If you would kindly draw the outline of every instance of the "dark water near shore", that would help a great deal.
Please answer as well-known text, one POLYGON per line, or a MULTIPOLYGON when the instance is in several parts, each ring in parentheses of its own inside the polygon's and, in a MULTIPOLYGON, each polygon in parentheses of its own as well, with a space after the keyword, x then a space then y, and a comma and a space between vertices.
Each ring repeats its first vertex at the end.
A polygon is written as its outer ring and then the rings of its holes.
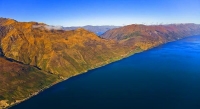
POLYGON ((87 73, 71 78, 48 89, 36 96, 22 103, 11 108, 12 109, 200 109, 200 36, 193 36, 177 41, 166 44, 138 54, 136 54, 120 61, 113 63, 97 69, 92 70, 87 73))

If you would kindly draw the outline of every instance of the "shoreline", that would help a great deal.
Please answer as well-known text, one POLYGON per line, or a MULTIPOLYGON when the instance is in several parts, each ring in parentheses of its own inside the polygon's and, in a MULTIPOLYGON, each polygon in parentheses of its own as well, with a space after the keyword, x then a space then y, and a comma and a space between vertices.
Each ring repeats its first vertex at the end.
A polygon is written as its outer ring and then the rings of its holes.
POLYGON ((106 61, 101 65, 97 66, 93 68, 91 68, 83 72, 78 73, 69 77, 65 79, 60 79, 60 81, 58 81, 50 85, 43 88, 36 92, 35 92, 28 97, 21 100, 18 100, 18 103, 17 101, 14 103, 10 103, 12 104, 6 107, 1 109, 8 109, 21 103, 29 99, 30 99, 35 96, 41 93, 47 89, 48 89, 57 84, 65 81, 73 77, 75 77, 86 73, 92 70, 103 67, 104 66, 108 65, 121 60, 133 55, 139 53, 143 52, 143 51, 147 51, 145 50, 137 52, 134 52, 134 53, 131 51, 126 54, 120 58, 118 59, 107 63, 107 61, 106 61))
MULTIPOLYGON (((178 39, 166 42, 163 43, 155 46, 153 46, 145 50, 140 51, 136 52, 133 51, 135 50, 130 51, 126 54, 122 56, 121 57, 116 59, 116 60, 108 62, 110 61, 101 62, 103 63, 99 65, 98 65, 93 68, 91 68, 87 70, 73 75, 69 77, 64 79, 60 79, 57 81, 51 84, 50 85, 43 88, 36 92, 35 92, 28 97, 21 100, 17 100, 16 102, 9 104, 11 105, 7 104, 10 105, 6 107, 2 107, 2 109, 8 109, 21 103, 29 99, 30 99, 35 96, 41 93, 47 89, 48 89, 57 84, 65 81, 73 77, 75 77, 86 73, 92 70, 103 67, 104 66, 111 64, 115 62, 117 62, 121 60, 129 57, 134 55, 138 53, 141 53, 148 50, 152 49, 161 45, 162 45, 172 42, 184 39, 189 37, 193 37, 191 36, 185 36, 185 37, 178 39)), ((193 36, 197 36, 199 35, 195 35, 193 36)), ((1 106, 0 108, 1 109, 1 106)))

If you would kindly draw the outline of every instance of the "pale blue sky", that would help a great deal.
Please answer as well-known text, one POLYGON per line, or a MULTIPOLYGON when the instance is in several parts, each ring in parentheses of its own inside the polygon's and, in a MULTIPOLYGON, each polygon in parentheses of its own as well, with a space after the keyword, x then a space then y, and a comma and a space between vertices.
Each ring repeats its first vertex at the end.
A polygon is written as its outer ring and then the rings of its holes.
POLYGON ((0 17, 12 18, 21 21, 32 21, 43 22, 52 25, 72 26, 95 25, 126 25, 135 23, 139 24, 143 23, 146 24, 169 23, 196 23, 200 24, 200 0, 0 0, 0 17))

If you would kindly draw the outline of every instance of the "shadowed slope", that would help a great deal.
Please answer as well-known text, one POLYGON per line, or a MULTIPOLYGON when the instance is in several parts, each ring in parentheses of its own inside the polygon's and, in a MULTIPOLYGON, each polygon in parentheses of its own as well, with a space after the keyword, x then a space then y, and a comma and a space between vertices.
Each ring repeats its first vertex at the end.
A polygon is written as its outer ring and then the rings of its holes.
POLYGON ((2 57, 0 57, 0 100, 0 107, 6 107, 12 104, 19 102, 24 99, 35 94, 42 89, 43 89, 48 86, 52 85, 52 84, 57 82, 57 76, 41 71, 36 68, 26 65, 24 65, 14 62, 9 61, 2 57))

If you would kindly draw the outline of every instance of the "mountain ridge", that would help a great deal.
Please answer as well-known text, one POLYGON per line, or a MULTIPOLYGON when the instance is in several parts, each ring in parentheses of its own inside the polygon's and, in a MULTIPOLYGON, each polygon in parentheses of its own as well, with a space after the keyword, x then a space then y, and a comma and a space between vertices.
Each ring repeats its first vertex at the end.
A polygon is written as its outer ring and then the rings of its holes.
POLYGON ((126 26, 119 28, 113 29, 108 31, 99 37, 105 38, 103 39, 115 40, 126 45, 130 46, 131 44, 141 48, 144 50, 146 50, 150 47, 148 46, 156 46, 160 44, 167 43, 167 42, 177 40, 187 36, 198 35, 200 34, 199 29, 200 31, 200 26, 199 24, 195 24, 190 23, 186 24, 178 24, 160 25, 134 25, 136 24, 126 26))
POLYGON ((172 25, 168 26, 162 25, 155 26, 135 25, 131 25, 110 30, 105 33, 99 37, 94 33, 88 31, 82 28, 75 30, 66 31, 52 26, 47 25, 43 23, 31 22, 19 22, 15 20, 9 19, 0 18, 0 65, 2 69, 0 72, 1 82, 0 87, 5 87, 0 90, 0 107, 6 107, 15 104, 17 100, 23 100, 28 97, 30 97, 30 93, 37 92, 46 87, 71 77, 85 72, 91 69, 110 63, 128 56, 151 48, 165 43, 189 36, 194 35, 200 34, 200 25, 192 24, 182 25, 172 25), (12 93, 8 91, 13 84, 10 80, 14 80, 16 84, 13 85, 19 90, 13 90, 12 93), (17 62, 11 62, 5 58, 13 59, 17 62), (26 82, 31 80, 31 79, 35 81, 29 84, 26 82), (15 75, 19 73, 26 74, 21 76, 20 76, 15 75), (39 80, 35 80, 35 78, 40 78, 39 80), (25 68, 26 70, 21 70, 25 68), (16 71, 15 69, 20 69, 16 71), (22 83, 19 81, 24 81, 22 83), (34 90, 29 89, 33 88, 34 90), (29 72, 31 73, 24 73, 29 72))

